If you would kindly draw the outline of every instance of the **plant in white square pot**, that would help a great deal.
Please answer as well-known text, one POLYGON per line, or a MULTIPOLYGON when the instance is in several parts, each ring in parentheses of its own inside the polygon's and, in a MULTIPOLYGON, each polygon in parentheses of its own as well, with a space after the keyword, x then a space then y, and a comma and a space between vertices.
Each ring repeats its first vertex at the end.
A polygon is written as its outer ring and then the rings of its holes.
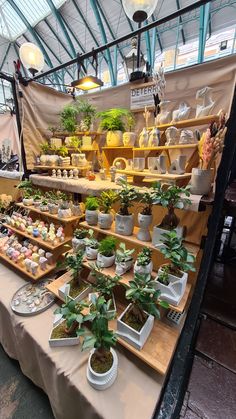
POLYGON ((98 214, 98 224, 99 228, 104 229, 110 229, 114 219, 114 216, 112 212, 112 205, 117 201, 119 197, 117 193, 115 191, 111 190, 106 190, 108 191, 102 191, 99 200, 100 210, 98 214))
POLYGON ((76 229, 74 232, 74 234, 72 240, 72 247, 74 252, 76 252, 80 249, 85 249, 85 238, 87 237, 88 233, 89 232, 85 229, 76 229))
POLYGON ((98 221, 98 213, 99 203, 97 198, 92 196, 90 196, 86 198, 85 205, 85 219, 88 225, 97 225, 98 221))
POLYGON ((126 247, 125 243, 121 243, 116 251, 116 255, 115 262, 116 268, 115 272, 119 275, 123 275, 132 268, 133 264, 133 257, 134 249, 126 249, 126 247))
POLYGON ((152 252, 149 248, 145 247, 144 247, 142 251, 137 255, 137 258, 134 265, 134 273, 143 274, 151 274, 153 269, 153 265, 151 257, 152 257, 152 252))
POLYGON ((182 238, 178 238, 176 231, 172 229, 172 231, 162 234, 163 246, 160 250, 166 258, 170 260, 168 264, 160 267, 156 279, 156 288, 161 291, 162 299, 176 306, 180 303, 185 291, 188 277, 188 271, 195 271, 193 264, 195 261, 195 257, 189 253, 182 243, 182 238))
MULTIPOLYGON (((154 318, 160 318, 160 313, 157 307, 157 301, 160 297, 160 291, 155 289, 155 283, 150 274, 135 274, 134 279, 129 282, 129 285, 124 285, 126 289, 126 298, 132 301, 117 320, 117 334, 137 349, 141 350, 150 334, 154 324, 154 318)), ((158 301, 163 307, 167 308, 168 304, 162 301, 158 301)))
POLYGON ((151 192, 153 199, 153 203, 167 208, 168 212, 164 217, 160 224, 153 227, 152 242, 154 246, 160 246, 162 242, 161 237, 164 232, 176 229, 178 236, 183 237, 183 227, 179 225, 179 219, 175 213, 175 208, 182 209, 186 207, 191 204, 191 200, 187 197, 190 197, 189 186, 184 187, 180 187, 176 185, 172 185, 168 187, 160 182, 155 182, 152 188, 151 192))
POLYGON ((153 219, 152 211, 153 201, 153 196, 148 189, 143 192, 140 192, 139 197, 139 202, 143 204, 144 204, 144 206, 142 210, 138 213, 138 221, 140 228, 137 234, 137 238, 141 241, 151 241, 151 235, 149 229, 153 219))
POLYGON ((97 239, 95 238, 94 237, 94 233, 92 229, 89 229, 88 234, 88 238, 87 236, 84 240, 85 244, 85 250, 86 258, 89 260, 96 260, 97 258, 99 243, 97 239))
POLYGON ((119 182, 122 188, 119 192, 120 209, 119 210, 115 217, 115 232, 125 236, 129 236, 133 234, 134 224, 134 215, 129 213, 129 209, 133 204, 134 200, 138 200, 138 192, 136 188, 128 184, 126 180, 120 178, 119 182))
POLYGON ((116 310, 116 305, 114 296, 113 291, 114 287, 118 285, 121 278, 117 275, 111 276, 103 273, 103 270, 96 264, 95 263, 93 267, 91 263, 91 276, 96 279, 94 284, 93 282, 93 287, 96 292, 101 296, 102 295, 105 299, 105 300, 107 304, 110 299, 112 301, 111 302, 109 310, 111 313, 112 311, 115 316, 116 310))
POLYGON ((115 260, 115 254, 116 244, 117 240, 112 236, 108 236, 99 243, 97 259, 97 265, 102 268, 106 268, 111 266, 114 264, 115 260))
POLYGON ((91 286, 83 280, 81 273, 82 273, 83 265, 84 251, 80 248, 75 254, 67 253, 65 260, 65 266, 67 270, 71 276, 71 280, 58 289, 58 294, 64 301, 68 298, 77 302, 85 298, 89 293, 91 289, 91 286))
POLYGON ((115 332, 109 329, 109 321, 114 319, 114 314, 109 311, 110 309, 111 299, 107 303, 104 297, 93 294, 91 298, 90 313, 84 317, 84 321, 91 321, 91 330, 92 334, 84 333, 84 342, 83 340, 82 350, 88 349, 92 349, 89 357, 87 371, 87 378, 90 385, 97 390, 104 390, 110 387, 114 382, 117 376, 118 370, 118 358, 116 353, 112 347, 116 344, 117 338, 115 332))
POLYGON ((53 347, 70 346, 74 345, 78 345, 80 341, 80 336, 83 332, 83 329, 80 328, 83 322, 83 316, 82 312, 87 306, 84 302, 78 303, 74 301, 66 300, 68 301, 59 308, 55 310, 54 314, 58 315, 58 320, 54 324, 49 340, 49 345, 53 347))

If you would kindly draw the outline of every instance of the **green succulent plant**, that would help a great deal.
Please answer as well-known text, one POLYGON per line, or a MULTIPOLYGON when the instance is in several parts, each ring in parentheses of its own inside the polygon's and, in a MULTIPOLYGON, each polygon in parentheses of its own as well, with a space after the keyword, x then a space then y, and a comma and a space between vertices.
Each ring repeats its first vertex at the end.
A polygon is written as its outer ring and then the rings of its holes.
POLYGON ((76 237, 78 239, 83 239, 87 237, 88 233, 88 231, 84 229, 76 229, 74 232, 74 237, 76 237))
POLYGON ((112 206, 119 198, 119 196, 116 192, 112 190, 111 190, 104 191, 106 190, 102 191, 99 200, 100 210, 106 214, 110 213, 112 206))
POLYGON ((132 249, 126 249, 126 247, 125 243, 121 242, 117 250, 116 251, 116 262, 120 263, 124 262, 128 262, 128 261, 132 260, 134 251, 136 250, 132 249))
POLYGON ((113 255, 116 247, 117 240, 112 236, 108 236, 99 243, 99 245, 98 249, 99 253, 106 257, 109 257, 113 255))
POLYGON ((152 252, 149 248, 145 247, 144 247, 142 251, 137 255, 137 265, 140 266, 147 266, 151 261, 152 252))
POLYGON ((92 196, 90 196, 86 198, 85 203, 85 209, 87 210, 94 211, 98 209, 99 207, 99 202, 97 198, 92 196))
POLYGON ((94 237, 94 233, 92 229, 89 229, 88 233, 88 237, 85 238, 84 241, 86 247, 89 247, 93 249, 98 249, 99 243, 97 239, 95 238, 94 237))

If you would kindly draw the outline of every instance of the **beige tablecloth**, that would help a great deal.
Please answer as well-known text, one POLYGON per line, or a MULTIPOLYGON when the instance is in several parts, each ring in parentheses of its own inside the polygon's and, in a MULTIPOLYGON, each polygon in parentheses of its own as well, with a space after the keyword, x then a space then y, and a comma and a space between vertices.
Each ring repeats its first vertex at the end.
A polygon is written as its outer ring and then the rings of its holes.
POLYGON ((97 418, 114 419, 150 419, 160 394, 163 378, 119 346, 118 350, 119 366, 118 378, 111 388, 100 392, 90 388, 86 378, 86 371, 88 356, 88 352, 81 353, 80 346, 59 348, 49 348, 48 339, 52 324, 53 314, 56 304, 45 312, 33 317, 23 317, 15 315, 11 310, 10 305, 11 298, 16 290, 26 282, 9 268, 1 263, 0 268, 0 341, 9 356, 18 360, 24 374, 47 393, 56 419, 93 419, 97 418))

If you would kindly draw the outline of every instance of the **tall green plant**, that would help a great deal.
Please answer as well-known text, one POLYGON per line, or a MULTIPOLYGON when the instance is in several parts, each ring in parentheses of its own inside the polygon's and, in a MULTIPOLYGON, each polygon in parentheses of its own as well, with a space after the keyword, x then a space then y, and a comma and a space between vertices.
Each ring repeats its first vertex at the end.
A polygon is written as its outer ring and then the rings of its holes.
POLYGON ((122 188, 119 192, 119 197, 120 205, 119 214, 122 215, 130 215, 129 210, 130 207, 133 206, 134 202, 133 201, 137 200, 139 196, 139 194, 136 188, 132 186, 130 186, 126 180, 121 179, 119 182, 122 187, 122 188))
POLYGON ((93 119, 96 113, 96 108, 85 99, 80 97, 76 99, 77 103, 77 107, 79 115, 80 114, 82 114, 83 121, 85 125, 86 125, 88 130, 90 129, 92 122, 93 119))
POLYGON ((66 323, 66 326, 65 331, 68 335, 72 335, 74 332, 78 336, 83 335, 85 331, 85 330, 80 328, 84 320, 83 311, 83 310, 89 306, 86 303, 82 301, 78 303, 78 302, 67 300, 65 304, 55 310, 54 314, 61 314, 63 319, 65 319, 66 323))
POLYGON ((100 210, 106 214, 110 213, 112 206, 119 198, 119 196, 116 192, 112 190, 110 190, 104 191, 106 190, 102 191, 99 200, 100 210))
POLYGON ((190 254, 182 243, 182 238, 178 237, 178 236, 175 230, 162 234, 162 241, 164 245, 160 250, 167 260, 168 258, 172 262, 168 265, 170 273, 174 273, 179 277, 180 271, 188 272, 189 271, 195 271, 195 267, 192 265, 195 261, 195 257, 191 253, 190 254))
POLYGON ((77 121, 78 111, 77 107, 73 104, 67 104, 69 105, 65 105, 60 115, 60 118, 61 124, 65 131, 71 132, 72 133, 76 131, 77 121))
POLYGON ((82 266, 84 255, 84 251, 80 249, 74 254, 67 254, 65 261, 66 269, 72 273, 72 279, 76 282, 77 280, 79 284, 80 281, 80 273, 83 268, 83 264, 82 266))
POLYGON ((105 111, 99 112, 98 112, 96 116, 101 119, 100 126, 102 130, 112 131, 116 131, 118 130, 124 132, 127 121, 127 116, 128 118, 131 114, 132 115, 130 111, 126 109, 121 108, 118 108, 114 109, 110 109, 105 111))
POLYGON ((112 294, 114 287, 118 285, 121 278, 118 275, 112 276, 107 275, 102 272, 102 268, 95 264, 91 265, 91 273, 93 277, 94 277, 96 281, 93 285, 93 286, 97 292, 105 298, 106 302, 110 299, 112 299, 112 294))

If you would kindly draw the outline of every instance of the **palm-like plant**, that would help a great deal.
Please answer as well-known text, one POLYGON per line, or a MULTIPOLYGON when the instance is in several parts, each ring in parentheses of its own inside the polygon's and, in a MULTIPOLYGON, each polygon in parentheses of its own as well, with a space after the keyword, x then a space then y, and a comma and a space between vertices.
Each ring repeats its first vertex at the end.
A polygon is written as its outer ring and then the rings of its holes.
POLYGON ((127 109, 119 108, 115 108, 117 109, 110 109, 105 111, 99 112, 98 112, 96 116, 101 119, 100 126, 102 130, 112 131, 116 131, 118 130, 124 132, 125 130, 125 126, 126 118, 131 114, 129 110, 127 109))

